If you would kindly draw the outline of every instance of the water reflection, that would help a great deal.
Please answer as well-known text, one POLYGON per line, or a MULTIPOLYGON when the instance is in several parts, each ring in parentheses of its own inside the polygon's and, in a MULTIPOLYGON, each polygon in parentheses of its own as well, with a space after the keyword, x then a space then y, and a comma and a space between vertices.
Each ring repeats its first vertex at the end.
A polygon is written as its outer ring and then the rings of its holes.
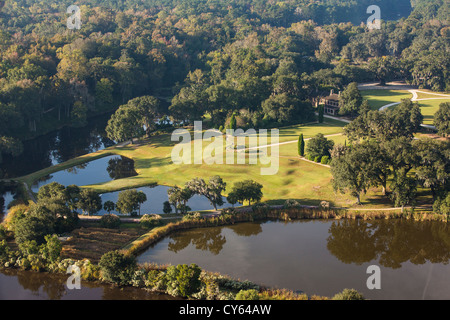
POLYGON ((9 206, 13 201, 20 197, 19 190, 16 185, 0 183, 0 223, 3 219, 3 215, 7 213, 9 206))
POLYGON ((65 127, 59 130, 28 141, 24 141, 24 151, 19 157, 13 157, 9 155, 4 155, 2 163, 0 165, 0 177, 5 178, 12 178, 26 175, 40 170, 69 160, 79 156, 87 154, 112 146, 114 143, 106 137, 105 129, 110 115, 105 115, 89 119, 87 127, 79 128, 65 127))
POLYGON ((152 262, 162 264, 197 264, 206 270, 253 282, 270 287, 285 288, 296 291, 300 290, 309 294, 332 296, 344 288, 354 288, 370 299, 450 299, 450 288, 447 283, 450 276, 450 246, 448 225, 440 222, 422 222, 391 220, 369 221, 355 220, 301 220, 303 221, 283 222, 269 221, 262 223, 243 223, 232 226, 207 228, 194 230, 184 230, 165 238, 138 256, 138 263, 152 262), (368 290, 366 283, 368 276, 367 267, 374 264, 380 266, 382 275, 382 290, 368 290))
MULTIPOLYGON (((141 214, 164 214, 163 207, 164 209, 164 202, 169 200, 167 191, 171 188, 167 186, 156 185, 158 186, 150 186, 146 187, 136 188, 137 191, 141 191, 145 193, 147 197, 147 201, 141 205, 141 214)), ((186 204, 191 208, 192 211, 209 210, 214 209, 206 197, 198 195, 194 195, 186 204)), ((120 191, 115 192, 105 193, 101 195, 103 203, 107 201, 117 202, 120 191)), ((222 206, 218 206, 218 209, 229 207, 232 206, 227 202, 225 196, 223 199, 224 203, 222 206)), ((99 214, 105 214, 108 212, 101 210, 99 214)))
POLYGON ((215 255, 217 255, 222 251, 223 247, 226 242, 226 238, 220 233, 222 233, 220 228, 210 228, 204 230, 202 229, 198 229, 191 233, 187 236, 183 236, 177 237, 176 234, 170 237, 171 241, 168 245, 169 250, 176 253, 184 249, 192 244, 197 250, 209 251, 215 255))
POLYGON ((40 179, 33 184, 32 189, 34 192, 38 192, 39 188, 52 182, 57 182, 65 186, 74 184, 79 186, 100 183, 109 181, 112 179, 118 179, 137 175, 134 169, 134 161, 122 156, 110 156, 95 160, 60 171, 44 177, 40 179))
POLYGON ((380 265, 394 269, 401 268, 402 264, 408 261, 418 266, 427 262, 448 264, 450 257, 450 233, 447 224, 429 222, 413 223, 401 220, 384 220, 373 223, 355 220, 340 220, 332 223, 329 230, 330 235, 327 240, 327 249, 342 262, 360 264, 374 260, 378 261, 380 265))
POLYGON ((109 174, 110 178, 114 180, 121 179, 138 175, 134 167, 134 161, 128 158, 122 156, 122 157, 118 158, 114 158, 109 160, 107 169, 106 169, 109 174))
POLYGON ((6 300, 10 299, 19 300, 36 300, 40 299, 51 300, 60 300, 71 299, 78 300, 82 299, 89 300, 175 300, 173 297, 149 292, 145 290, 131 287, 127 288, 121 288, 99 283, 82 281, 81 286, 81 290, 67 290, 66 284, 68 275, 43 273, 10 269, 2 269, 0 272, 0 300, 6 300))
POLYGON ((246 224, 237 224, 237 225, 221 227, 200 229, 195 229, 188 232, 176 233, 170 236, 169 237, 170 241, 168 245, 168 250, 175 253, 181 251, 191 245, 193 245, 197 250, 208 251, 213 254, 216 255, 220 254, 226 242, 226 238, 223 234, 223 230, 226 229, 232 230, 237 235, 243 237, 248 237, 257 235, 263 231, 260 223, 248 223, 246 224))

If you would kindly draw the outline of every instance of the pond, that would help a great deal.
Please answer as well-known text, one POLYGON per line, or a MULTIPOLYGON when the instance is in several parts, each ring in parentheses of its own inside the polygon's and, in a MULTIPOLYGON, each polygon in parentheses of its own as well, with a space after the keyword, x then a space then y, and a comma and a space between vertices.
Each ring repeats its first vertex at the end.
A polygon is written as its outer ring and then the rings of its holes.
POLYGON ((332 296, 346 288, 353 288, 364 294, 367 299, 450 299, 450 268, 448 264, 450 257, 450 234, 448 225, 438 222, 417 222, 401 220, 384 220, 369 222, 358 220, 343 220, 323 221, 316 220, 312 221, 246 223, 223 227, 190 230, 174 233, 152 247, 138 257, 139 263, 150 262, 161 264, 188 264, 195 263, 207 270, 224 274, 243 280, 247 279, 258 284, 304 292, 310 295, 332 296), (381 290, 368 290, 366 283, 368 278, 367 269, 371 264, 381 267, 381 290))
POLYGON ((8 211, 8 208, 11 203, 18 198, 20 198, 20 194, 19 189, 18 189, 16 184, 6 183, 0 183, 0 222, 2 222, 5 216, 8 211))
POLYGON ((120 288, 98 283, 88 282, 82 281, 80 290, 69 290, 66 286, 66 282, 69 276, 18 270, 10 269, 0 269, 0 300, 97 300, 175 300, 171 296, 152 293, 136 288, 120 288))
POLYGON ((47 134, 34 139, 28 140, 23 142, 24 150, 22 154, 16 158, 9 155, 3 155, 3 160, 0 166, 0 175, 4 178, 12 178, 27 175, 32 173, 69 160, 79 156, 91 153, 105 148, 114 145, 114 142, 106 138, 105 130, 110 114, 106 114, 101 116, 90 118, 87 125, 81 128, 69 127, 65 127, 61 129, 47 134))
POLYGON ((136 171, 134 169, 134 161, 125 157, 119 156, 108 156, 106 157, 95 160, 64 170, 56 172, 35 182, 32 187, 32 192, 38 192, 40 187, 41 187, 52 182, 57 182, 65 186, 72 185, 74 184, 80 186, 100 183, 137 175, 136 171))
MULTIPOLYGON (((158 185, 159 186, 138 188, 135 190, 141 191, 145 193, 147 197, 147 201, 141 206, 141 215, 148 214, 164 214, 163 209, 164 202, 168 200, 168 194, 167 192, 171 187, 158 185)), ((204 196, 195 195, 188 201, 187 206, 191 207, 191 211, 212 210, 213 207, 210 203, 204 196)), ((110 193, 106 193, 101 195, 103 203, 107 201, 112 201, 116 203, 120 192, 114 192, 110 193)), ((219 209, 231 206, 224 197, 224 206, 218 206, 218 210, 219 209)), ((105 214, 107 213, 103 210, 98 213, 101 214, 105 214)))

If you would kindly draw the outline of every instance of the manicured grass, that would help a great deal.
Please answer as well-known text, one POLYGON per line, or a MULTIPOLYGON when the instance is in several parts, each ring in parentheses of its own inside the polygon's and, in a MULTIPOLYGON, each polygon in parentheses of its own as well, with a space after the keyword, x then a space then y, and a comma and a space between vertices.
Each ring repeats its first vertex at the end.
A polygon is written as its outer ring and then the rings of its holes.
MULTIPOLYGON (((113 147, 88 155, 80 157, 54 167, 48 168, 20 179, 31 185, 34 180, 51 173, 104 156, 114 154, 125 156, 134 160, 138 176, 112 181, 97 185, 85 186, 102 193, 155 184, 170 186, 183 186, 187 181, 197 177, 207 179, 212 176, 217 175, 221 176, 228 185, 226 193, 230 191, 234 183, 246 179, 251 179, 263 184, 264 200, 275 199, 288 199, 292 198, 304 200, 309 204, 317 204, 320 200, 337 201, 330 185, 331 176, 327 168, 296 159, 297 143, 280 146, 279 172, 274 176, 261 176, 261 168, 271 166, 259 164, 248 164, 248 158, 245 164, 224 165, 220 164, 189 164, 177 165, 172 162, 171 153, 174 146, 177 142, 172 142, 169 134, 152 137, 141 144, 130 145, 123 147, 113 147)), ((323 124, 313 123, 315 124, 292 126, 280 129, 280 142, 297 141, 299 133, 303 133, 306 139, 321 132, 325 134, 334 134, 342 132, 344 123, 338 121, 328 120, 323 124)), ((225 160, 225 150, 221 150, 217 155, 225 160)), ((210 143, 204 143, 204 149, 210 143)), ((267 153, 270 157, 270 148, 267 153)))
POLYGON ((440 104, 441 104, 445 102, 450 102, 450 99, 446 100, 445 99, 443 100, 436 100, 422 101, 418 101, 419 104, 421 108, 421 111, 424 117, 424 119, 423 123, 429 125, 433 125, 434 119, 434 115, 439 109, 440 104))
MULTIPOLYGON (((180 142, 171 142, 171 135, 165 134, 151 137, 136 144, 123 147, 112 147, 105 150, 71 160, 56 167, 49 168, 23 178, 27 183, 31 184, 35 178, 110 154, 115 154, 134 159, 137 176, 111 181, 100 184, 85 186, 93 189, 100 193, 110 192, 156 184, 168 186, 183 186, 188 180, 198 177, 208 180, 211 176, 219 175, 227 184, 225 195, 229 193, 234 183, 241 180, 251 179, 262 184, 264 197, 263 201, 283 201, 287 199, 297 199, 301 204, 317 205, 324 200, 331 202, 332 206, 350 207, 354 205, 355 201, 350 195, 343 195, 334 192, 331 182, 332 178, 330 168, 302 160, 298 156, 296 142, 300 133, 304 134, 305 140, 319 133, 327 134, 336 143, 345 144, 346 137, 341 134, 345 123, 327 119, 324 124, 314 123, 280 128, 280 143, 294 141, 279 146, 279 169, 277 175, 261 175, 261 168, 270 166, 270 164, 249 164, 247 157, 246 164, 237 164, 235 153, 231 152, 234 158, 234 164, 184 164, 178 165, 173 163, 171 155, 174 146, 180 142)), ((388 207, 392 205, 388 202, 379 200, 379 190, 373 190, 363 197, 361 201, 374 207, 388 207)), ((227 152, 223 146, 215 154, 225 162, 227 152)), ((272 151, 269 147, 263 154, 262 158, 267 160, 272 151)), ((203 144, 203 151, 209 146, 208 142, 203 144)), ((194 142, 189 143, 194 152, 194 142)))
POLYGON ((409 92, 404 90, 365 90, 360 92, 364 99, 368 100, 370 105, 373 110, 377 110, 386 105, 392 103, 397 102, 401 102, 402 99, 411 99, 413 95, 409 92))

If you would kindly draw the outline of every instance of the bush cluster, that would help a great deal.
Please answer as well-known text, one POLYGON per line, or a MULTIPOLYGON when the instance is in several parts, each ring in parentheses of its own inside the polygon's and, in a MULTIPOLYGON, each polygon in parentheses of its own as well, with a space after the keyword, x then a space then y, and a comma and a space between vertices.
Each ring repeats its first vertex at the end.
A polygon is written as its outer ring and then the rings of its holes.
POLYGON ((108 215, 103 215, 100 220, 100 224, 103 228, 116 229, 120 228, 121 222, 120 218, 116 215, 112 214, 106 214, 108 215))
POLYGON ((145 214, 140 220, 139 225, 145 228, 151 229, 158 226, 162 225, 162 218, 160 215, 152 214, 145 214))

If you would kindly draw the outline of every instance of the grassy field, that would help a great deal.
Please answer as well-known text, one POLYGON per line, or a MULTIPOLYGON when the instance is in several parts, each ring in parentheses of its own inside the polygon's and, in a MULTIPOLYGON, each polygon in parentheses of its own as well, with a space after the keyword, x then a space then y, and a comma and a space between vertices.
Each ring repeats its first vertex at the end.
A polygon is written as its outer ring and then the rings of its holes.
MULTIPOLYGON (((57 166, 42 170, 20 179, 29 185, 37 179, 51 173, 88 161, 112 154, 124 156, 134 160, 137 176, 107 182, 100 184, 85 186, 93 189, 100 193, 110 192, 156 184, 168 186, 182 186, 188 181, 199 176, 206 180, 211 176, 220 175, 227 184, 226 195, 230 190, 235 182, 250 179, 257 181, 263 185, 264 201, 276 201, 288 199, 298 199, 301 203, 316 205, 323 200, 330 201, 333 206, 351 207, 355 201, 351 196, 336 194, 331 185, 332 178, 329 168, 300 159, 297 154, 297 141, 299 134, 303 133, 305 139, 309 139, 320 132, 337 143, 345 144, 346 137, 342 134, 345 123, 340 121, 325 119, 325 123, 311 123, 280 128, 279 144, 279 170, 277 174, 265 176, 261 174, 261 169, 271 164, 249 164, 247 159, 245 164, 237 164, 237 154, 223 146, 212 154, 225 162, 227 156, 231 154, 235 164, 189 164, 177 165, 172 162, 171 154, 174 147, 178 142, 171 141, 171 135, 165 134, 151 137, 136 144, 123 147, 113 147, 92 154, 77 158, 57 166)), ((391 90, 369 90, 361 92, 374 109, 393 102, 398 102, 405 98, 412 98, 411 93, 407 91, 391 90)), ((380 195, 379 190, 370 190, 362 199, 363 203, 376 207, 383 207, 392 206, 380 195)), ((425 123, 430 123, 432 115, 437 109, 442 100, 431 100, 422 102, 425 118, 425 123)), ((260 150, 262 159, 270 160, 271 148, 260 150)), ((207 141, 203 146, 202 152, 210 145, 207 141)), ((194 142, 189 144, 194 151, 194 142)), ((269 137, 267 144, 273 143, 269 137)), ((243 144, 249 147, 248 141, 243 144)), ((235 145, 239 144, 236 139, 235 145)))
POLYGON ((402 99, 412 99, 412 94, 405 90, 365 90, 360 92, 364 99, 368 100, 370 105, 373 110, 377 110, 386 105, 392 103, 397 102, 401 102, 402 99))
MULTIPOLYGON (((304 134, 305 140, 319 133, 333 136, 329 138, 343 143, 344 137, 339 135, 343 130, 344 122, 326 119, 325 123, 321 124, 315 123, 304 125, 291 126, 280 129, 280 143, 294 141, 294 143, 280 145, 279 172, 275 175, 261 176, 261 168, 270 166, 270 164, 249 164, 247 159, 245 164, 234 164, 230 165, 218 164, 189 164, 177 165, 172 162, 171 154, 174 146, 177 142, 172 142, 169 134, 152 137, 145 141, 123 147, 112 147, 108 149, 74 159, 60 165, 45 169, 18 179, 30 185, 37 179, 57 171, 66 169, 72 166, 113 154, 125 156, 134 160, 138 176, 115 180, 100 184, 87 186, 101 193, 133 188, 155 184, 170 186, 183 186, 187 181, 197 177, 207 179, 212 176, 217 175, 221 176, 227 184, 226 194, 229 192, 234 182, 251 179, 263 184, 264 200, 279 199, 297 199, 306 204, 317 204, 322 200, 327 200, 338 205, 344 205, 352 201, 347 195, 343 197, 335 195, 330 184, 331 178, 329 168, 301 160, 297 157, 297 140, 300 133, 304 134)), ((227 151, 223 148, 215 155, 225 160, 227 151)), ((268 149, 264 159, 269 159, 272 150, 268 149)), ((237 163, 236 155, 232 151, 234 158, 234 163, 237 163)), ((203 150, 207 147, 209 143, 204 143, 203 150)))
POLYGON ((433 125, 434 119, 434 115, 439 109, 439 105, 444 102, 450 102, 450 98, 449 100, 438 100, 420 101, 418 102, 421 108, 421 111, 424 117, 424 119, 423 123, 429 125, 433 125))

